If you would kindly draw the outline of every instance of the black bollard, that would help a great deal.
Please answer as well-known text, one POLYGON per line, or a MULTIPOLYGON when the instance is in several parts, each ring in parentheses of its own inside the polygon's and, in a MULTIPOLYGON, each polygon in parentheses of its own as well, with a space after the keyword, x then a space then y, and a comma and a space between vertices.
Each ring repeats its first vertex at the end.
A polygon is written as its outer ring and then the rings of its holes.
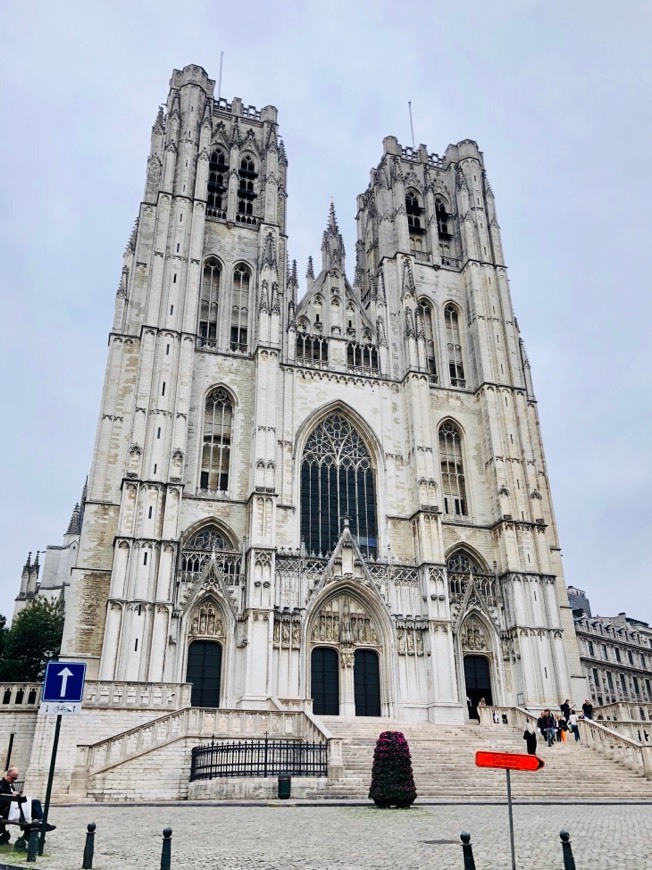
POLYGON ((462 841, 463 857, 464 859, 463 870, 476 870, 476 867, 473 855, 472 848, 470 841, 470 834, 466 832, 462 832, 460 836, 462 841))
POLYGON ((38 822, 36 824, 32 823, 29 827, 27 853, 26 862, 36 862, 39 843, 39 832, 40 826, 38 822))
POLYGON ((562 848, 564 864, 564 870, 576 870, 576 866, 573 855, 570 840, 570 836, 568 832, 564 830, 560 831, 560 836, 562 843, 562 848))
POLYGON ((163 839, 161 859, 160 870, 171 870, 171 845, 172 829, 168 827, 163 830, 163 839))
POLYGON ((87 826, 86 840, 83 855, 82 870, 92 870, 92 865, 94 853, 94 842, 96 827, 96 823, 89 823, 87 826))

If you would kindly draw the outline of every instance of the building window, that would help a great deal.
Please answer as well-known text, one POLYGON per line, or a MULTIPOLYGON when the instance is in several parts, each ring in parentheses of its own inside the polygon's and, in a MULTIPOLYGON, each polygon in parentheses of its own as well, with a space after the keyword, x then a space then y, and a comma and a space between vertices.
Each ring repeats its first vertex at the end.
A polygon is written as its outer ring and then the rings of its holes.
POLYGON ((207 194, 207 209, 206 213, 208 217, 215 217, 226 218, 224 198, 226 187, 224 180, 228 172, 228 166, 227 166, 224 153, 220 150, 215 150, 211 156, 209 166, 209 176, 207 194))
POLYGON ((634 664, 632 651, 628 650, 627 652, 629 664, 632 665, 634 664))
POLYGON ((606 675, 609 690, 612 695, 615 695, 615 692, 613 680, 611 672, 607 672, 606 675))
POLYGON ((445 513, 450 515, 467 516, 467 509, 460 432, 456 425, 451 421, 445 421, 439 428, 439 449, 442 474, 442 489, 445 513))
POLYGON ((589 656, 594 657, 594 647, 593 642, 589 640, 588 642, 587 640, 588 652, 589 656))
POLYGON ((255 224, 256 220, 253 215, 256 196, 254 183, 257 176, 253 159, 249 156, 245 156, 241 159, 239 173, 239 181, 237 197, 238 203, 236 220, 243 223, 255 224))
POLYGON ((439 238, 443 240, 449 240, 453 237, 450 231, 450 222, 451 216, 448 212, 445 204, 443 200, 438 197, 435 201, 435 214, 437 223, 439 238))
POLYGON ((305 333, 299 332, 296 337, 296 359, 303 362, 328 363, 328 340, 321 336, 310 335, 305 333))
POLYGON ((641 667, 644 668, 646 667, 646 663, 645 656, 644 654, 640 654, 641 667))
POLYGON ((423 298, 419 300, 417 308, 417 318, 421 320, 425 345, 426 355, 425 364, 431 383, 438 383, 436 359, 433 309, 429 301, 423 298))
POLYGON ((632 680, 635 696, 640 697, 640 689, 638 679, 636 676, 632 676, 632 680))
POLYGON ((444 309, 446 333, 448 357, 449 374, 451 386, 464 388, 466 384, 464 373, 459 325, 459 316, 457 308, 452 304, 447 304, 444 309))
POLYGON ((200 477, 200 489, 208 492, 227 491, 229 484, 229 470, 232 429, 233 403, 226 390, 222 387, 217 387, 208 394, 205 407, 201 468, 200 477))
POLYGON ((594 682, 596 689, 600 689, 600 684, 599 675, 597 669, 594 668, 592 672, 593 676, 594 682))
POLYGON ((426 231, 422 225, 421 218, 423 210, 419 201, 419 194, 414 190, 409 190, 405 195, 405 211, 408 221, 408 227, 410 234, 410 242, 413 236, 419 236, 426 231))
POLYGON ((645 679, 645 682, 647 694, 648 699, 652 698, 652 687, 650 679, 645 679))
POLYGON ((219 304, 221 275, 221 267, 216 258, 208 258, 205 263, 202 278, 202 283, 200 295, 198 333, 199 343, 202 346, 217 348, 219 304))
POLYGON ((327 418, 316 427, 308 438, 303 454, 301 468, 301 535, 304 545, 311 554, 326 554, 332 551, 338 540, 343 527, 343 522, 347 517, 352 535, 356 537, 363 553, 367 556, 375 556, 377 545, 377 524, 374 471, 369 451, 357 431, 343 415, 336 413, 327 418))
POLYGON ((621 654, 619 648, 616 647, 614 650, 616 659, 616 661, 620 663, 621 661, 621 654))
POLYGON ((351 370, 363 370, 366 372, 378 372, 379 368, 377 347, 371 344, 362 344, 351 341, 347 343, 347 367, 351 370))
POLYGON ((604 644, 602 644, 602 648, 603 658, 606 660, 608 660, 608 655, 607 646, 604 644))
POLYGON ((248 267, 240 263, 235 269, 233 275, 232 309, 230 343, 230 349, 234 351, 247 352, 247 338, 249 293, 251 273, 248 267))
POLYGON ((183 544, 180 555, 178 580, 190 586, 194 585, 208 563, 213 559, 216 563, 218 568, 223 574, 227 583, 233 585, 238 583, 241 570, 241 554, 237 548, 237 544, 228 540, 222 531, 215 526, 209 525, 194 534, 183 544))
POLYGON ((620 674, 620 678, 621 686, 623 697, 625 699, 627 699, 627 688, 625 676, 622 674, 620 674))

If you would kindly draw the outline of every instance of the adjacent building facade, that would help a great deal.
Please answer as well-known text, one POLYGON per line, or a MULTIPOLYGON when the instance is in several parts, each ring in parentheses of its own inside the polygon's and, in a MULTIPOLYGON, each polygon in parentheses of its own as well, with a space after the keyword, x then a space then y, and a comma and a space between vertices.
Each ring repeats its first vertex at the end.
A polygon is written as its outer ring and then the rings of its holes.
MULTIPOLYGON (((357 239, 352 284, 346 274, 344 244, 331 206, 316 269, 310 261, 304 289, 288 259, 286 228, 287 162, 274 107, 256 108, 214 97, 214 83, 198 65, 173 72, 168 99, 153 127, 143 202, 126 250, 117 297, 96 441, 87 489, 64 544, 69 561, 43 587, 67 583, 63 656, 86 661, 92 680, 147 684, 192 684, 192 706, 255 709, 311 709, 316 715, 384 715, 437 722, 462 722, 476 702, 541 706, 586 693, 562 566, 530 370, 512 307, 494 199, 477 143, 466 139, 439 155, 385 138, 381 158, 357 204, 357 239)), ((37 591, 26 574, 21 601, 37 591)))

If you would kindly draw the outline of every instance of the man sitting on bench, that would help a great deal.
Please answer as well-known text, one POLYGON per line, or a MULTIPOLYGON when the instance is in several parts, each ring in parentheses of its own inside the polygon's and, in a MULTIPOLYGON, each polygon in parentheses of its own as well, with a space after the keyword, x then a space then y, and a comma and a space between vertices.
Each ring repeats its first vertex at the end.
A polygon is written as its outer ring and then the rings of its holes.
MULTIPOLYGON (((0 780, 0 844, 4 844, 8 843, 10 839, 10 835, 2 821, 8 819, 10 806, 12 802, 8 798, 3 799, 2 795, 20 795, 21 793, 14 790, 13 785, 20 775, 19 770, 15 767, 10 767, 0 780)), ((43 817, 43 812, 41 802, 36 799, 32 799, 31 804, 31 818, 37 822, 42 823, 43 817)), ((57 827, 48 823, 45 828, 46 832, 53 830, 57 827)))

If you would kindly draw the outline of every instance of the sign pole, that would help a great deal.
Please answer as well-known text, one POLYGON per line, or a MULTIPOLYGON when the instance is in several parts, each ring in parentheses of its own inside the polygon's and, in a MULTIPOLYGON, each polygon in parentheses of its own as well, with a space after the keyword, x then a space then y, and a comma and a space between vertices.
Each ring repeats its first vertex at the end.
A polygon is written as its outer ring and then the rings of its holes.
POLYGON ((515 852, 514 833, 511 787, 511 772, 509 768, 506 768, 507 797, 509 820, 511 856, 511 862, 512 870, 516 870, 515 852))
POLYGON ((50 764, 46 793, 43 817, 41 824, 41 828, 38 852, 39 856, 43 856, 46 834, 46 828, 49 810, 53 781, 58 746, 62 717, 62 715, 57 715, 50 764))

